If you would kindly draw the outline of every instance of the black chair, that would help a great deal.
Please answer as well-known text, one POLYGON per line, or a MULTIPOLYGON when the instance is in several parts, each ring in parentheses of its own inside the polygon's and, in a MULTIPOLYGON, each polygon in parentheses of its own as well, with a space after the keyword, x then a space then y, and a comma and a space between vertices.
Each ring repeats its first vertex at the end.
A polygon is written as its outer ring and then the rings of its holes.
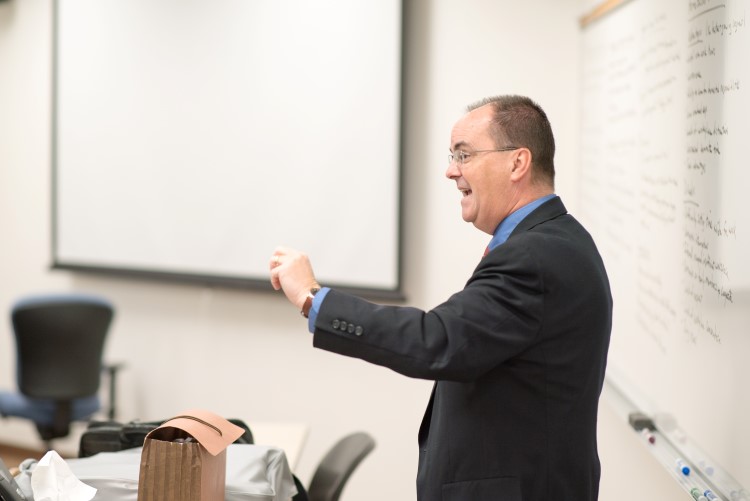
MULTIPOLYGON (((326 454, 318 465, 315 471, 306 493, 308 501, 338 501, 345 485, 352 474, 362 461, 375 448, 375 441, 372 436, 365 432, 355 432, 340 439, 326 454)), ((302 498, 294 497, 295 501, 302 498)))
POLYGON ((20 300, 13 306, 11 315, 17 350, 17 376, 18 392, 0 391, 0 415, 27 418, 34 422, 41 438, 49 450, 51 439, 66 437, 69 433, 71 421, 87 420, 101 408, 98 392, 103 365, 102 360, 104 344, 115 311, 110 302, 97 296, 68 293, 30 297, 20 300))

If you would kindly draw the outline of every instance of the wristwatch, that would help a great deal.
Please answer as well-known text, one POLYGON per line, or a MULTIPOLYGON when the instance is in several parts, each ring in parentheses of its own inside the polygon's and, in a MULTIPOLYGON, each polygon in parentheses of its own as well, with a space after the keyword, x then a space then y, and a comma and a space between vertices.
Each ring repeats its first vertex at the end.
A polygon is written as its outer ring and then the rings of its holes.
POLYGON ((320 290, 320 288, 311 288, 306 298, 301 311, 301 315, 308 319, 309 313, 312 306, 312 302, 314 297, 320 290))

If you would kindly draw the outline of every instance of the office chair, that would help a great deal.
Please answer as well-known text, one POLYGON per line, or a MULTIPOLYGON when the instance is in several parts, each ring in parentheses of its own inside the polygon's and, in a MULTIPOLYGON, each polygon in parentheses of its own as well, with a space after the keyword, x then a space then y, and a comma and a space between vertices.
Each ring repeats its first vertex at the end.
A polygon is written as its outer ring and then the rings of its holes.
POLYGON ((309 501, 338 501, 345 485, 353 472, 363 460, 375 447, 375 440, 367 432, 355 432, 340 439, 325 455, 317 467, 307 490, 307 497, 309 501))
POLYGON ((11 315, 17 350, 17 376, 18 392, 0 391, 0 415, 20 417, 33 421, 48 450, 51 440, 68 436, 72 421, 86 420, 101 408, 98 394, 104 344, 114 313, 114 308, 107 300, 94 296, 68 293, 23 298, 13 305, 11 315))

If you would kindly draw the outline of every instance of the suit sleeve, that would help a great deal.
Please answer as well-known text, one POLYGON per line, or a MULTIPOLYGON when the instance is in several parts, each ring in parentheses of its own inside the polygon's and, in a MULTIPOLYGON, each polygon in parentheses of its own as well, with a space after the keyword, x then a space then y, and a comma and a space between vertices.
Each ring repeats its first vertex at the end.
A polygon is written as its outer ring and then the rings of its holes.
POLYGON ((522 244, 505 245, 501 252, 493 252, 482 260, 464 289, 430 311, 407 307, 377 305, 334 289, 330 291, 323 302, 315 323, 314 340, 315 347, 381 365, 411 377, 438 380, 471 381, 527 348, 533 343, 540 329, 544 303, 542 274, 532 251, 522 244))

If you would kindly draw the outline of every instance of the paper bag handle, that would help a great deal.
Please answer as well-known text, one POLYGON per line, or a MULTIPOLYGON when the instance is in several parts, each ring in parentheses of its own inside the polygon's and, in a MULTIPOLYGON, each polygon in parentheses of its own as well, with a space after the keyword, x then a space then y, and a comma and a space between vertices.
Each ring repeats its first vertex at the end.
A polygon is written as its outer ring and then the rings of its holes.
POLYGON ((172 420, 181 418, 194 420, 202 424, 211 428, 217 432, 220 436, 224 436, 222 432, 219 428, 212 424, 200 418, 194 416, 188 415, 179 415, 171 418, 167 422, 172 420))

